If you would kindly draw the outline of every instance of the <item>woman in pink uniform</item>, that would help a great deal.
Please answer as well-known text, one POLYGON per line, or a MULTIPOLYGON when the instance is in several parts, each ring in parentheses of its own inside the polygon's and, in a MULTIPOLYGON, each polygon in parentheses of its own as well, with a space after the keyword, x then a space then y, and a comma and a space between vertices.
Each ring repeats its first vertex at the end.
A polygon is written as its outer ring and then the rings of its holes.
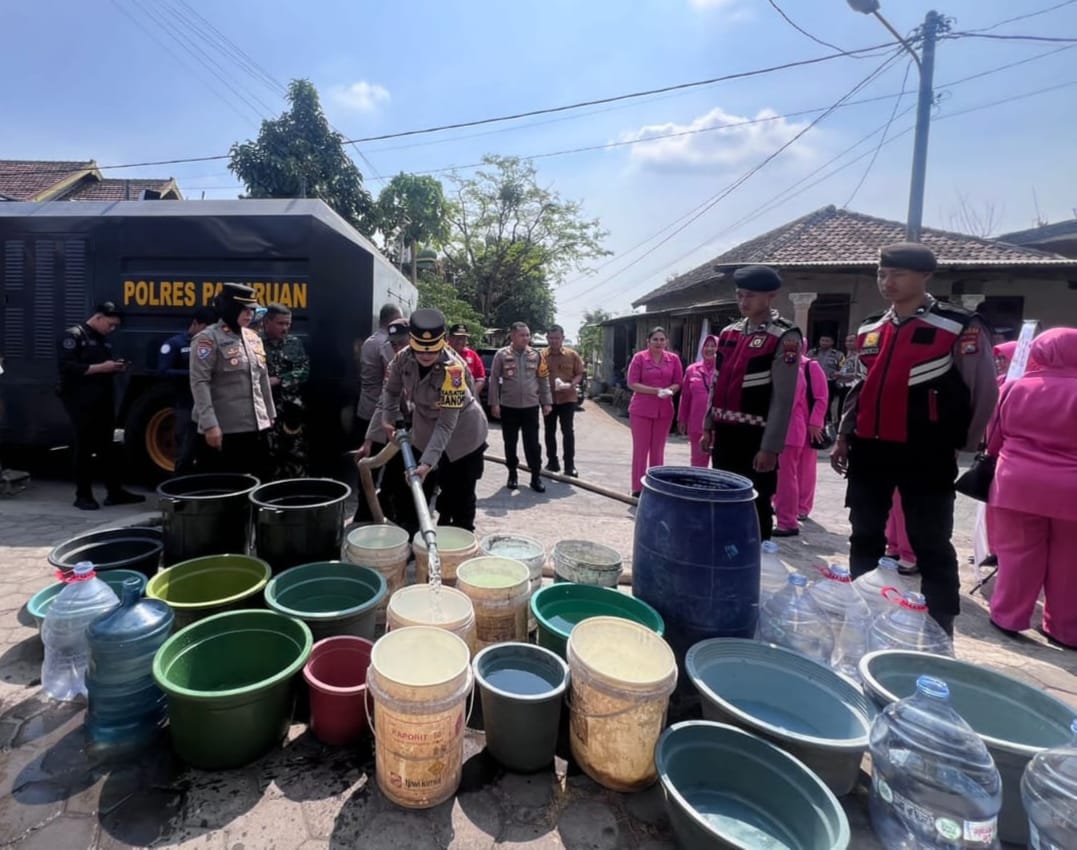
POLYGON ((679 434, 688 436, 691 452, 691 466, 705 468, 710 466, 710 455, 699 447, 703 432, 703 421, 710 402, 711 389, 714 381, 717 345, 717 336, 709 335, 704 338, 701 353, 701 359, 686 368, 683 378, 683 389, 677 413, 679 434))
POLYGON ((631 492, 633 496, 640 496, 643 478, 648 466, 663 466, 665 444, 674 417, 673 396, 679 391, 683 378, 683 368, 679 358, 666 350, 667 337, 662 327, 654 327, 647 336, 648 348, 633 355, 627 371, 627 383, 633 394, 629 407, 629 414, 633 444, 631 492))
POLYGON ((810 440, 821 437, 829 402, 826 374, 819 363, 801 355, 797 388, 784 449, 781 454, 778 467, 778 484, 774 500, 776 523, 772 537, 795 536, 799 534, 799 517, 807 518, 813 508, 818 461, 817 451, 811 447, 810 440), (813 403, 809 410, 808 384, 810 378, 813 403))
POLYGON ((992 624, 1009 633, 1028 629, 1041 589, 1045 597, 1042 632, 1058 644, 1077 649, 1077 491, 1077 363, 1077 329, 1057 328, 1042 333, 1032 344, 1028 369, 1022 378, 1004 384, 988 434, 988 454, 997 458, 997 467, 990 494, 988 532, 991 546, 999 559, 996 586, 990 604, 992 624))

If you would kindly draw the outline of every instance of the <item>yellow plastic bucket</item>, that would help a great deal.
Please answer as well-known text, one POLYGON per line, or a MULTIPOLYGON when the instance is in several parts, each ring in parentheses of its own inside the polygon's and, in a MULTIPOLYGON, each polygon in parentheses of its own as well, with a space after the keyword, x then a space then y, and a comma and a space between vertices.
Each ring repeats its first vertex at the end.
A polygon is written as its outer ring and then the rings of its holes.
MULTIPOLYGON (((441 563, 441 578, 443 583, 450 586, 455 586, 457 569, 460 564, 478 555, 480 548, 474 533, 465 529, 449 526, 436 527, 438 553, 441 563)), ((429 578, 427 547, 421 531, 415 534, 412 539, 412 550, 415 558, 416 578, 417 583, 426 583, 429 578)))
POLYGON ((494 556, 484 556, 469 560, 458 567, 456 587, 470 598, 475 610, 478 649, 502 642, 523 642, 527 641, 528 617, 528 606, 531 576, 528 567, 520 561, 494 556))
POLYGON ((378 605, 376 617, 378 623, 384 623, 387 601, 393 592, 404 585, 406 566, 411 551, 407 531, 396 526, 376 524, 356 527, 346 535, 343 551, 343 559, 351 563, 372 568, 385 577, 388 589, 387 597, 378 605))
POLYGON ((454 795, 460 783, 467 712, 467 698, 473 686, 469 647, 459 637, 440 628, 406 627, 385 634, 373 647, 366 683, 374 704, 375 768, 378 787, 387 798, 401 807, 418 809, 436 806, 454 795))
POLYGON ((621 792, 633 792, 649 787, 657 778, 654 756, 656 743, 664 727, 669 699, 677 682, 677 667, 673 651, 661 637, 642 625, 616 617, 593 617, 580 622, 570 633, 567 649, 571 685, 570 708, 570 746, 574 758, 587 775, 604 787, 621 792))
POLYGON ((429 626, 449 631, 464 640, 472 652, 477 651, 476 640, 476 620, 474 608, 470 599, 458 589, 443 586, 437 591, 438 597, 435 605, 434 592, 429 585, 423 584, 402 588, 391 596, 386 613, 386 625, 388 630, 417 626, 429 626))

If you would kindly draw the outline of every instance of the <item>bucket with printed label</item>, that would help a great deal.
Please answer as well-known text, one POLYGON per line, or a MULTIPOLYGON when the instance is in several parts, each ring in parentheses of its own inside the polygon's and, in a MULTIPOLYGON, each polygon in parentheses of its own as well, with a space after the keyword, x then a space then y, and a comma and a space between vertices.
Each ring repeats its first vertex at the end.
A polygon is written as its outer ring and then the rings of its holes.
POLYGON ((468 645, 459 637, 440 628, 415 626, 390 631, 374 644, 366 682, 374 706, 375 768, 378 787, 389 800, 404 808, 421 809, 435 806, 454 796, 461 779, 468 697, 474 687, 468 645))

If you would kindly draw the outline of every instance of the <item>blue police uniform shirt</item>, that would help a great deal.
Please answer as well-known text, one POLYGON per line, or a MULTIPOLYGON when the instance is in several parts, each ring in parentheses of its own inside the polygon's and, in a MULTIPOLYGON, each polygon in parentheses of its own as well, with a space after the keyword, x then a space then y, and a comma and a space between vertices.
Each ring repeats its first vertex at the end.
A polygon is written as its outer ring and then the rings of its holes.
POLYGON ((158 360, 158 373, 174 377, 188 377, 189 371, 189 358, 191 347, 191 336, 184 331, 169 338, 160 348, 158 360))

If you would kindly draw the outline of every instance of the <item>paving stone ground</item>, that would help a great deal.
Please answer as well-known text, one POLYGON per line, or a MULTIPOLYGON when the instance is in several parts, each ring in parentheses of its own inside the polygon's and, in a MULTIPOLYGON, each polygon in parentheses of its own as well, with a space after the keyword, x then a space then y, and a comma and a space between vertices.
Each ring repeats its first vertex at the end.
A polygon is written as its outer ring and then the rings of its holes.
MULTIPOLYGON (((221 772, 194 771, 176 761, 164 740, 136 762, 98 762, 83 746, 83 705, 50 703, 39 696, 42 647, 23 604, 52 578, 45 557, 51 545, 94 528, 152 518, 144 509, 105 509, 92 515, 72 509, 70 484, 37 474, 27 491, 0 504, 0 848, 64 850, 160 847, 217 850, 312 850, 360 847, 376 850, 527 848, 534 850, 668 850, 674 846, 658 787, 627 796, 597 786, 571 762, 563 735, 555 767, 531 777, 504 772, 485 753, 482 732, 469 730, 460 792, 449 802, 427 811, 406 811, 391 804, 377 791, 369 742, 354 748, 327 748, 313 739, 302 722, 293 725, 282 747, 244 769, 221 772)), ((491 463, 480 486, 479 534, 512 531, 539 538, 548 548, 564 538, 587 538, 616 547, 631 567, 633 511, 629 506, 567 485, 550 483, 546 494, 504 490, 504 468, 491 463)), ((965 596, 958 628, 956 655, 1021 678, 1077 707, 1077 653, 1056 648, 1032 631, 1013 641, 990 628, 983 599, 965 596)), ((629 490, 630 447, 627 420, 590 401, 577 419, 579 468, 584 478, 621 491, 629 490)), ((780 542, 785 557, 803 565, 844 556, 848 531, 840 483, 821 460, 816 508, 801 537, 780 542)), ((853 829, 853 849, 878 849, 867 821, 864 784, 842 801, 853 829)), ((971 551, 972 503, 960 501, 955 542, 964 562, 971 551)), ((667 463, 688 463, 687 442, 674 436, 667 451, 667 463)), ((676 700, 672 711, 679 719, 699 710, 691 699, 676 700)), ((963 566, 963 588, 971 588, 977 576, 963 566)), ((494 430, 490 452, 502 455, 501 439, 494 430)))

